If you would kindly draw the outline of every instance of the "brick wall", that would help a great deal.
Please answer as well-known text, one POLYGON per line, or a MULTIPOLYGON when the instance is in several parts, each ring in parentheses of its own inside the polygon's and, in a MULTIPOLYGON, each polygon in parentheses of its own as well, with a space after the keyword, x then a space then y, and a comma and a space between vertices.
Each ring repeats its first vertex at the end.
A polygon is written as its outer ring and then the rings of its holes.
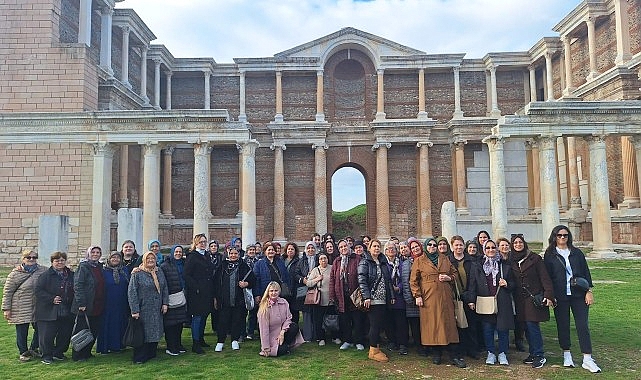
MULTIPOLYGON (((454 81, 453 72, 446 72, 442 73, 425 73, 426 85, 426 109, 428 116, 441 122, 445 122, 451 119, 454 111, 454 81)), ((479 101, 474 94, 472 102, 479 101)), ((480 101, 486 101, 483 97, 480 101)), ((469 91, 466 87, 464 92, 469 91)))
POLYGON ((200 72, 181 72, 173 75, 172 78, 172 109, 200 109, 204 108, 204 75, 200 72))
POLYGON ((418 72, 414 73, 396 73, 389 71, 384 74, 384 105, 386 117, 390 119, 415 118, 418 112, 418 72))
POLYGON ((470 117, 476 117, 485 116, 487 107, 486 104, 487 94, 485 73, 476 71, 460 71, 459 75, 461 90, 461 108, 465 116, 470 117))
POLYGON ((498 105, 503 115, 513 114, 525 105, 525 99, 524 72, 521 70, 512 70, 508 71, 497 71, 496 75, 497 81, 497 91, 498 105))

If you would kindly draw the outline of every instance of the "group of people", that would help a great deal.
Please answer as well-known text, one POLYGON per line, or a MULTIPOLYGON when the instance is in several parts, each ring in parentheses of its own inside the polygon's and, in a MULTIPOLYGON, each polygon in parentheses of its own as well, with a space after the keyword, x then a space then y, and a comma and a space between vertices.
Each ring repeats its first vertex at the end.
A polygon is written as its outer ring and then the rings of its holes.
MULTIPOLYGON (((174 244, 168 256, 163 256, 159 240, 149 241, 145 255, 139 255, 133 242, 125 240, 120 251, 111 253, 103 260, 101 247, 91 246, 74 273, 66 264, 66 252, 53 252, 49 269, 37 263, 37 252, 24 250, 21 263, 8 275, 1 304, 5 319, 16 326, 16 338, 21 362, 39 356, 44 364, 66 359, 72 333, 87 326, 96 338, 96 353, 123 351, 125 330, 131 318, 142 321, 145 341, 133 348, 133 362, 142 364, 156 356, 158 343, 165 337, 167 354, 175 356, 188 351, 181 343, 183 326, 191 327, 192 353, 203 354, 210 345, 203 339, 208 317, 217 336, 214 352, 222 351, 229 335, 232 350, 239 350, 242 340, 252 340, 258 328, 262 356, 281 356, 304 342, 336 343, 340 350, 369 348, 368 358, 386 363, 390 352, 407 355, 412 341, 420 355, 432 357, 433 364, 440 364, 445 351, 454 366, 466 368, 465 356, 477 359, 487 354, 485 364, 508 365, 509 330, 514 330, 516 348, 523 351, 526 337, 530 354, 522 361, 538 369, 546 363, 539 323, 549 320, 549 308, 553 306, 564 367, 575 367, 570 350, 570 310, 574 317, 580 348, 583 355, 582 367, 592 372, 601 372, 593 359, 588 322, 589 307, 593 303, 592 280, 584 254, 572 244, 570 228, 560 225, 552 230, 544 256, 531 252, 522 234, 492 240, 489 233, 481 230, 473 240, 465 241, 461 236, 428 238, 422 242, 415 238, 382 241, 363 236, 358 240, 348 237, 337 241, 331 233, 314 235, 301 252, 296 242, 251 244, 242 249, 242 240, 234 238, 222 248, 216 239, 209 241, 204 233, 195 235, 189 249, 174 244), (337 327, 329 329, 326 318, 338 315, 337 327), (30 324, 34 328, 30 345, 26 345, 30 324)), ((93 342, 80 350, 72 350, 72 360, 86 360, 92 356, 93 342)))

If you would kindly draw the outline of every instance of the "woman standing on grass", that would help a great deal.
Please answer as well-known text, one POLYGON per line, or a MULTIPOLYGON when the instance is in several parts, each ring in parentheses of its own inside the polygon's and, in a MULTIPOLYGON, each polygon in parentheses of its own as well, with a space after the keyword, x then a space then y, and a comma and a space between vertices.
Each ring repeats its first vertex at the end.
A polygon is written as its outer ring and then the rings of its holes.
POLYGON ((214 298, 213 279, 215 268, 210 258, 210 253, 206 250, 207 246, 207 239, 205 235, 201 233, 194 236, 190 252, 187 256, 183 273, 185 282, 188 313, 192 316, 191 333, 193 342, 192 351, 198 354, 204 354, 203 347, 210 347, 204 340, 204 332, 208 315, 212 311, 214 298))
POLYGON ((570 350, 571 345, 570 336, 570 324, 569 315, 571 310, 574 317, 580 348, 583 354, 582 367, 593 373, 602 372, 592 357, 592 346, 588 321, 589 309, 594 301, 592 290, 593 285, 589 268, 583 252, 572 245, 572 235, 568 227, 559 224, 552 230, 548 240, 549 245, 544 254, 544 261, 552 282, 557 305, 554 309, 559 343, 564 353, 563 367, 575 367, 570 350))
POLYGON ((135 268, 132 273, 128 289, 128 298, 132 317, 141 320, 144 331, 144 344, 139 347, 135 347, 133 351, 133 362, 137 364, 141 364, 146 362, 151 359, 156 357, 157 346, 163 335, 163 315, 168 311, 168 292, 167 283, 163 271, 159 270, 157 264, 157 258, 156 254, 150 251, 143 255, 142 262, 139 267, 135 268))
POLYGON ((261 299, 257 314, 260 333, 261 347, 260 355, 265 357, 272 356, 280 356, 289 354, 292 349, 304 343, 303 338, 297 325, 291 321, 291 314, 287 301, 283 298, 279 297, 281 287, 277 281, 272 281, 268 283, 261 299))
MULTIPOLYGON (((319 304, 311 305, 311 314, 314 326, 315 337, 319 342, 319 346, 325 346, 326 334, 322 326, 324 316, 330 307, 329 304, 329 288, 331 272, 332 267, 329 263, 328 256, 324 253, 317 255, 318 265, 311 270, 306 280, 306 286, 309 288, 317 287, 320 294, 320 300, 319 304)), ((307 243, 306 248, 316 252, 316 245, 311 241, 307 243)))
MULTIPOLYGON (((183 324, 190 321, 187 314, 187 307, 186 303, 181 306, 169 303, 168 309, 163 318, 163 323, 167 347, 165 352, 169 355, 175 356, 186 351, 181 342, 183 324)), ((185 281, 183 276, 185 263, 183 248, 181 245, 174 245, 169 256, 163 262, 160 266, 167 282, 168 291, 169 295, 179 294, 181 292, 185 295, 185 281)), ((181 297, 174 296, 176 299, 181 297)))
POLYGON ((15 324, 16 334, 16 341, 19 352, 19 359, 23 362, 28 361, 33 357, 38 356, 38 335, 35 316, 36 302, 36 296, 35 291, 38 278, 48 269, 37 264, 38 254, 28 248, 22 251, 21 264, 14 268, 9 274, 4 285, 3 290, 2 308, 4 317, 10 324, 15 324), (29 325, 33 326, 33 332, 30 346, 27 345, 27 341, 29 325))
POLYGON ((127 292, 130 274, 122 265, 122 258, 119 252, 112 252, 108 258, 103 268, 103 274, 105 285, 105 307, 103 312, 100 332, 97 338, 96 353, 106 354, 112 352, 118 352, 125 348, 122 343, 122 339, 127 325, 129 310, 127 298, 127 292))

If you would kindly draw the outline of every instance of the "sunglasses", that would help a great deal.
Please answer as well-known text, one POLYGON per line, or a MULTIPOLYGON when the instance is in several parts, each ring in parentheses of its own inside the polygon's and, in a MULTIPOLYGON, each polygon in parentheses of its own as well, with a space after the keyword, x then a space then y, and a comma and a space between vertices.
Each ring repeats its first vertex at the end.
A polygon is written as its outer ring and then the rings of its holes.
POLYGON ((428 243, 427 245, 426 243, 426 246, 431 247, 437 247, 437 244, 432 243, 428 243))
POLYGON ((524 235, 520 233, 516 233, 518 234, 511 234, 511 238, 513 239, 518 238, 524 238, 524 235))
POLYGON ((30 260, 37 260, 38 258, 38 256, 25 256, 25 259, 30 260))
POLYGON ((495 246, 488 246, 484 248, 487 250, 497 249, 497 247, 495 246))
POLYGON ((556 234, 557 238, 566 238, 566 240, 569 236, 569 234, 557 234, 557 236, 556 234))

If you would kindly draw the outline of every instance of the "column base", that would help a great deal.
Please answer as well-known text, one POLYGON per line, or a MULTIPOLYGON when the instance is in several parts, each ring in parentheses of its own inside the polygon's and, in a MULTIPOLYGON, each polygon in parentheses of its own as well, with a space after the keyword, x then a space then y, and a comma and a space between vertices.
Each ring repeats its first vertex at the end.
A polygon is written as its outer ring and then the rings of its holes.
POLYGON ((639 199, 640 198, 633 199, 635 198, 631 199, 627 199, 625 200, 621 203, 617 205, 618 210, 627 209, 632 209, 641 207, 641 203, 639 199))
MULTIPOLYGON (((274 237, 272 240, 272 242, 276 242, 280 243, 283 249, 284 249, 284 244, 286 244, 288 240, 284 237, 274 237)), ((283 252, 284 254, 284 251, 283 252)))
POLYGON ((284 122, 284 118, 282 114, 276 114, 274 120, 277 123, 282 123, 284 122))
POLYGON ((470 215, 470 214, 469 210, 465 207, 466 208, 461 207, 456 209, 456 214, 459 215, 470 215))
POLYGON ((130 82, 129 81, 125 81, 121 83, 127 88, 131 90, 132 90, 132 86, 130 82))
POLYGON ((172 215, 174 214, 168 213, 170 214, 160 214, 160 218, 165 219, 173 219, 176 217, 172 215))
POLYGON ((587 211, 581 208, 575 208, 573 207, 566 211, 565 214, 568 219, 575 223, 582 223, 586 221, 588 213, 587 211))
POLYGON ((581 98, 574 95, 573 93, 576 88, 572 88, 568 89, 564 89, 563 94, 561 98, 559 98, 559 101, 577 101, 581 100, 581 98))
POLYGON ((491 117, 501 117, 501 111, 497 109, 496 110, 492 110, 489 115, 491 117))
POLYGON ((588 256, 592 258, 610 259, 615 258, 621 258, 621 255, 612 249, 610 248, 605 248, 603 249, 596 249, 590 252, 588 256))
POLYGON ((427 112, 423 111, 422 111, 417 114, 417 119, 425 120, 428 119, 428 115, 427 112))
POLYGON ((317 113, 315 117, 315 121, 318 122, 325 122, 325 117, 324 113, 317 113))
POLYGON ((598 72, 593 72, 595 71, 591 72, 590 72, 586 78, 586 81, 590 82, 591 81, 598 77, 601 74, 598 72))
POLYGON ((385 120, 386 118, 386 113, 384 112, 377 112, 375 118, 377 120, 385 120))
POLYGON ((630 59, 631 61, 632 55, 629 53, 624 53, 626 54, 618 55, 616 57, 614 63, 618 66, 624 66, 630 59))
POLYGON ((129 208, 129 201, 126 197, 125 199, 121 199, 118 204, 119 208, 129 208))
POLYGON ((247 122, 248 118, 247 120, 247 115, 245 114, 240 114, 238 118, 238 121, 243 122, 247 122))
POLYGON ((459 119, 464 118, 464 112, 462 111, 455 111, 453 114, 453 119, 459 119))

